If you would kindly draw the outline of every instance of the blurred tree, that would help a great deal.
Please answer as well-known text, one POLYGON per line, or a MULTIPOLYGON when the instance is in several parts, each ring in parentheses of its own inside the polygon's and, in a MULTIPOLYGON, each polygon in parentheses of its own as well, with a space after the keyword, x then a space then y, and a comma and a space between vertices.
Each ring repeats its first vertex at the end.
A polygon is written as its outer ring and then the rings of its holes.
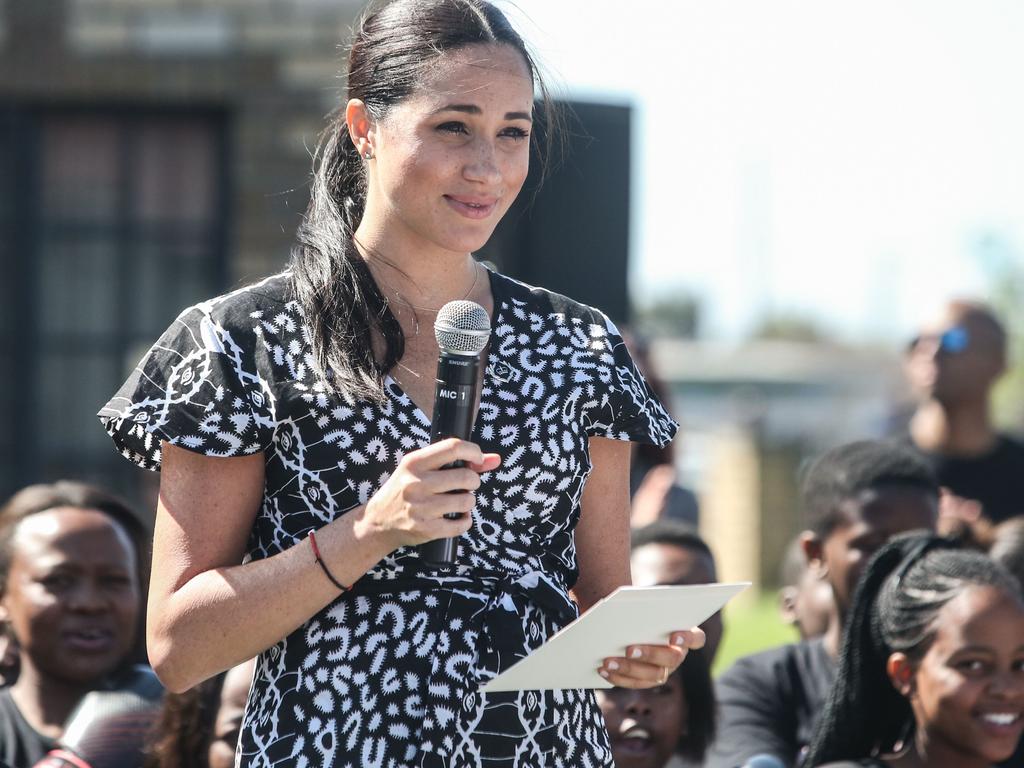
POLYGON ((761 340, 777 340, 807 342, 820 342, 826 340, 828 335, 810 318, 793 312, 782 312, 765 315, 760 321, 751 334, 751 338, 761 340))
POLYGON ((634 325, 637 332, 644 337, 658 337, 695 338, 699 327, 700 313, 700 303, 698 298, 683 291, 679 291, 668 294, 663 294, 637 306, 634 315, 634 325))
POLYGON ((996 386, 993 395, 993 415, 998 427, 1017 433, 1024 432, 1024 254, 1009 238, 998 232, 985 232, 976 238, 973 248, 988 279, 989 284, 988 301, 1005 325, 1009 338, 1008 372, 996 386))

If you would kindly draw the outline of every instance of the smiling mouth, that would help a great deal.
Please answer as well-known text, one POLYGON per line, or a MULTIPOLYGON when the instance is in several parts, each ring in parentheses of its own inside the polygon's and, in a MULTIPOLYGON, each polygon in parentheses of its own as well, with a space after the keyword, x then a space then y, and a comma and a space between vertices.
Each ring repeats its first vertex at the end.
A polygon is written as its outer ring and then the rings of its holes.
POLYGON ((444 198, 455 210, 468 218, 475 219, 483 219, 490 215, 497 205, 497 200, 492 200, 488 202, 477 201, 464 198, 461 199, 450 195, 444 195, 444 198))
POLYGON ((1010 728, 1021 723, 1022 716, 1020 712, 991 712, 979 714, 977 717, 985 724, 999 728, 1010 728))

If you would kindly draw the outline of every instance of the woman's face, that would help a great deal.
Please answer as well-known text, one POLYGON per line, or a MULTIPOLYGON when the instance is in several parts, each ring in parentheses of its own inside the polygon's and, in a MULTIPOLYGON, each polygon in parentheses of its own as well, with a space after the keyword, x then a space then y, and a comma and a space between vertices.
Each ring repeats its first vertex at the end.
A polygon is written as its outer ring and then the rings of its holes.
POLYGON ((1024 606, 1016 597, 998 588, 974 586, 965 590, 939 612, 936 638, 916 669, 909 694, 920 738, 925 738, 929 755, 947 754, 960 763, 968 764, 968 756, 984 763, 1002 761, 1013 753, 1024 729, 1024 606))
POLYGON ((534 87, 523 55, 506 44, 476 44, 445 54, 411 96, 394 107, 369 131, 374 157, 369 163, 369 191, 363 225, 372 228, 385 225, 392 236, 397 230, 406 242, 464 254, 482 247, 519 192, 527 176, 534 87))
POLYGON ((652 688, 637 690, 622 688, 600 689, 596 691, 597 700, 605 719, 611 742, 615 766, 619 768, 662 768, 676 751, 685 732, 688 712, 680 675, 675 673, 670 675, 664 685, 652 688))
POLYGON ((132 649, 140 601, 133 545, 125 532, 103 512, 89 509, 57 508, 28 516, 18 524, 11 541, 12 555, 10 568, 0 605, 17 641, 23 670, 30 667, 39 677, 74 685, 91 685, 115 669, 132 649))

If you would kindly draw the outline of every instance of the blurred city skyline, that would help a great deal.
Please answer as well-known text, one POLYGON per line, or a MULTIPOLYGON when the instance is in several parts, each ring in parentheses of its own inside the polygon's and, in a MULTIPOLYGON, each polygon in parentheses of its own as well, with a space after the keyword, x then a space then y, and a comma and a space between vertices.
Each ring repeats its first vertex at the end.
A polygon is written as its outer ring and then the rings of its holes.
POLYGON ((635 0, 626 6, 609 0, 517 0, 510 9, 558 91, 575 98, 631 104, 635 110, 631 290, 638 305, 670 291, 692 295, 701 306, 701 336, 726 340, 744 337, 768 316, 804 317, 830 335, 853 342, 900 342, 944 297, 967 294, 991 299, 995 273, 1024 269, 1024 104, 1018 96, 1024 65, 1024 6, 1009 1, 949 2, 754 2, 703 3, 692 0, 635 0))

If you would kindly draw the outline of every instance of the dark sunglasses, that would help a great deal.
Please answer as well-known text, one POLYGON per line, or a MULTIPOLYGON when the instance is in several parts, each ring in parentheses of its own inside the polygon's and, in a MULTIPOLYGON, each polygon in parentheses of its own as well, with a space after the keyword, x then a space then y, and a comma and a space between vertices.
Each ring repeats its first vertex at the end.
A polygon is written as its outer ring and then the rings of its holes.
POLYGON ((963 352, 969 346, 970 338, 968 330, 961 326, 954 326, 939 334, 920 334, 911 339, 908 345, 908 352, 916 351, 923 342, 937 342, 938 351, 949 354, 957 354, 963 352))

